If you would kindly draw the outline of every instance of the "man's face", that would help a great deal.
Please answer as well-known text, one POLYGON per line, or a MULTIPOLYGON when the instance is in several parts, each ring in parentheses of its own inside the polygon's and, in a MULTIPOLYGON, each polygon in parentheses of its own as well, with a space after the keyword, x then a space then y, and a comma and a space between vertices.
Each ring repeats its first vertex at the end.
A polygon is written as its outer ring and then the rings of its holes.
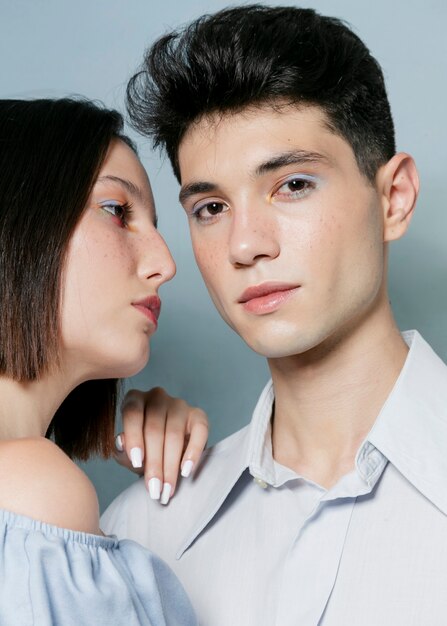
POLYGON ((369 315, 384 300, 383 218, 379 194, 360 172, 351 148, 345 140, 328 129, 323 112, 316 107, 299 108, 290 106, 277 110, 267 107, 248 110, 219 118, 206 118, 191 126, 180 144, 179 159, 182 185, 181 200, 189 219, 193 247, 196 259, 213 301, 226 322, 258 353, 271 358, 300 354, 339 334, 369 315))

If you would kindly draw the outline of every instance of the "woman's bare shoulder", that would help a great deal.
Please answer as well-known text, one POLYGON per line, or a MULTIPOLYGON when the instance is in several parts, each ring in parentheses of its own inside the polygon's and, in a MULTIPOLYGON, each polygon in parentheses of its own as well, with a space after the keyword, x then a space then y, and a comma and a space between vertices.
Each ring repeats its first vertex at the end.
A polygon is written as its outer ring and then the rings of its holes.
POLYGON ((64 528, 91 533, 99 533, 99 508, 95 490, 91 482, 82 470, 59 448, 53 442, 41 437, 0 441, 0 508, 4 509, 64 528))

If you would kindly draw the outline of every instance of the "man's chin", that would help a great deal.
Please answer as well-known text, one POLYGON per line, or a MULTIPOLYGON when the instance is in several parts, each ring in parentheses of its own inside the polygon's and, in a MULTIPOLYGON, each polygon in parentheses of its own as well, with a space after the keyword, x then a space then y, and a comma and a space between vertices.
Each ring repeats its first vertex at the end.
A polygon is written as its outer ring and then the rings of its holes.
POLYGON ((271 336, 267 338, 257 339, 249 338, 244 340, 251 349, 258 354, 268 359, 275 359, 291 357, 300 354, 309 350, 313 346, 308 346, 307 342, 292 340, 275 341, 274 337, 271 336))
POLYGON ((324 346, 330 339, 331 333, 327 332, 323 329, 307 328, 293 329, 287 328, 288 332, 277 333, 267 329, 261 334, 248 333, 244 335, 240 333, 241 337, 250 348, 258 354, 268 359, 279 359, 297 356, 314 351, 319 352, 320 350, 324 351, 324 346))

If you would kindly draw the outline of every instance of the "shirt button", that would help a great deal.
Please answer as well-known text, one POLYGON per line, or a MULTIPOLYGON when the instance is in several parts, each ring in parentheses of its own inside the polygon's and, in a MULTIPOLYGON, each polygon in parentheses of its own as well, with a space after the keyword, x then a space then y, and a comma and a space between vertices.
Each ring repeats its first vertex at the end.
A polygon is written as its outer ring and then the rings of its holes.
POLYGON ((260 478, 255 476, 253 479, 256 484, 263 489, 265 489, 270 485, 260 478))

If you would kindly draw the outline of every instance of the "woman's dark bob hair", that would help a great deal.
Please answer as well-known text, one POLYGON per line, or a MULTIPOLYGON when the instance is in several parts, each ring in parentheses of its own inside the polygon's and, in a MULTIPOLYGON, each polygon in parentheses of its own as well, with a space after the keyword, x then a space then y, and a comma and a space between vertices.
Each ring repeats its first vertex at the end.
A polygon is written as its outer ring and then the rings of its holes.
MULTIPOLYGON (((112 140, 117 137, 130 144, 129 140, 121 135, 123 123, 120 114, 80 99, 32 100, 0 100, 0 310, 1 317, 0 374, 21 382, 33 381, 55 368, 59 362, 61 284, 67 247, 74 230, 84 211, 93 186, 112 140)), ((84 459, 95 453, 108 457, 112 451, 115 412, 117 397, 117 380, 93 380, 81 384, 67 397, 54 416, 47 433, 69 456, 84 459)))

